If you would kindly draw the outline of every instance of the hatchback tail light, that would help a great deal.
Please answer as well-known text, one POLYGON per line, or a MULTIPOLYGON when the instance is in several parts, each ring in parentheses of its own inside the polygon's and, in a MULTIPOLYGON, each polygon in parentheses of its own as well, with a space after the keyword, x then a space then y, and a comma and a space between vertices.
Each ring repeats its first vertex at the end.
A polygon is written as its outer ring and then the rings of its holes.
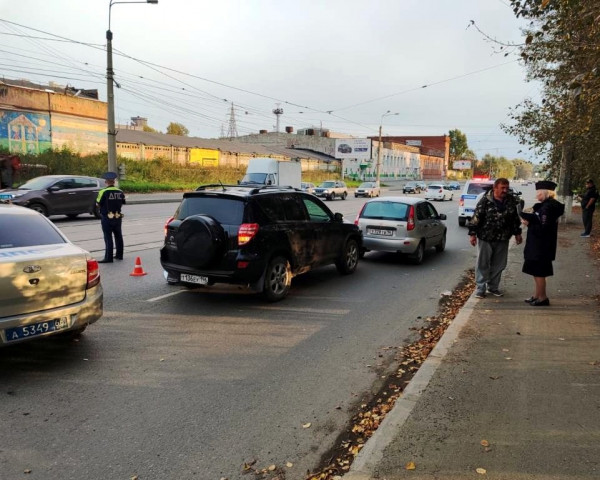
POLYGON ((251 241, 252 239, 257 233, 259 229, 259 224, 255 223, 248 223, 240 225, 238 232, 238 245, 244 245, 251 241))
POLYGON ((99 266, 98 262, 94 259, 87 259, 87 280, 86 289, 89 289, 97 285, 100 281, 100 275, 99 266))
POLYGON ((407 230, 410 231, 414 229, 415 227, 415 210, 414 206, 410 206, 407 223, 407 230))
POLYGON ((168 230, 168 226, 174 219, 174 217, 170 217, 166 222, 164 226, 164 234, 166 238, 168 230))
POLYGON ((439 193, 443 193, 443 189, 441 189, 440 188, 439 193))
POLYGON ((366 203, 365 203, 359 212, 357 216, 354 221, 354 223, 357 227, 359 224, 359 220, 366 206, 366 203))

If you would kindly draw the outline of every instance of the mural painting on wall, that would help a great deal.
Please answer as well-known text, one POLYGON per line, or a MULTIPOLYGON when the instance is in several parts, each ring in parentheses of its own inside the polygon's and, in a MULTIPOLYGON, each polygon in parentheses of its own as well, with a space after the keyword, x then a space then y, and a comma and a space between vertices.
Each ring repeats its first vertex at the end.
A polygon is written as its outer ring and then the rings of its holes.
POLYGON ((0 111, 0 145, 12 152, 18 153, 37 154, 51 148, 50 123, 49 115, 45 114, 29 113, 5 111, 0 111))

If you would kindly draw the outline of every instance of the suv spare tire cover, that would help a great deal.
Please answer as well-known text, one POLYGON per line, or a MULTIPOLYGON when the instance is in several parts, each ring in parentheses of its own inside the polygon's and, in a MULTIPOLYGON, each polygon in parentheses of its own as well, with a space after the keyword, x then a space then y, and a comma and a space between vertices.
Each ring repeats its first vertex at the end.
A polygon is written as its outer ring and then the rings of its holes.
POLYGON ((187 265, 197 267, 205 266, 218 259, 222 255, 226 241, 226 235, 220 223, 210 216, 204 215, 195 215, 187 218, 181 223, 175 236, 176 245, 181 258, 187 265))

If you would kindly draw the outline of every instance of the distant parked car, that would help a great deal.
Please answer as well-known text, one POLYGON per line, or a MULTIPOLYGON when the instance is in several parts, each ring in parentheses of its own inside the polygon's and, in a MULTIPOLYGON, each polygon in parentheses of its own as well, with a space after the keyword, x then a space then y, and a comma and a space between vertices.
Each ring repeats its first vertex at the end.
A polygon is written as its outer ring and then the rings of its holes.
POLYGON ((42 337, 62 335, 77 336, 89 325, 100 319, 103 313, 103 293, 98 262, 86 251, 71 243, 51 221, 35 211, 19 206, 6 204, 1 200, 0 208, 0 345, 14 344, 42 337))
POLYGON ((371 198, 380 196, 380 187, 378 182, 362 182, 356 190, 354 194, 355 198, 360 197, 367 197, 371 198))
POLYGON ((440 200, 438 201, 453 200, 453 190, 449 189, 447 185, 440 183, 433 183, 428 186, 425 195, 425 199, 430 200, 440 200))
POLYGON ((314 192, 315 185, 313 183, 307 182, 302 182, 301 185, 301 190, 304 192, 311 194, 315 193, 314 192))
POLYGON ((425 191, 427 189, 427 185, 426 182, 422 181, 416 181, 417 185, 421 188, 421 191, 425 191))
POLYGON ((461 188, 461 186, 459 182, 453 181, 454 182, 449 182, 447 185, 449 189, 454 190, 460 190, 461 188))
POLYGON ((407 182, 403 187, 403 192, 404 194, 411 193, 417 193, 415 194, 421 193, 422 189, 420 185, 416 182, 407 182))
POLYGON ((327 200, 333 200, 337 198, 346 199, 348 195, 347 187, 345 183, 341 181, 330 180, 322 182, 319 186, 314 189, 314 193, 316 196, 325 198, 327 200))
POLYGON ((95 202, 98 193, 105 185, 105 181, 99 178, 73 175, 49 175, 33 178, 17 188, 0 190, 0 199, 9 200, 14 204, 30 208, 37 211, 45 216, 56 215, 66 215, 70 218, 74 218, 81 214, 88 213, 100 218, 95 202))
POLYGON ((442 220, 446 220, 446 214, 439 214, 433 205, 429 202, 417 197, 386 197, 368 200, 362 208, 355 221, 363 234, 363 253, 371 250, 405 254, 410 256, 414 263, 418 264, 422 263, 426 249, 434 247, 439 253, 445 250, 447 229, 442 220))

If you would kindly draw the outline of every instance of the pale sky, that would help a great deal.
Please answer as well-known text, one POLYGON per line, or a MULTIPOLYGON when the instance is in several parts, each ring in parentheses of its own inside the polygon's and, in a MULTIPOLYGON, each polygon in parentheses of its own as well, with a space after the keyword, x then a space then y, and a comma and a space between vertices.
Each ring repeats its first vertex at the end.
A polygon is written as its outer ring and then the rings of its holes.
MULTIPOLYGON (((261 128, 274 131, 276 122, 272 109, 283 108, 279 130, 289 125, 297 129, 317 126, 362 137, 377 135, 381 121, 384 135, 441 135, 456 127, 467 135, 469 145, 480 159, 485 153, 542 162, 499 129, 499 124, 508 121, 508 108, 539 93, 534 84, 525 83, 525 73, 515 54, 494 53, 494 48, 475 28, 468 28, 471 19, 490 36, 505 42, 521 43, 520 25, 505 0, 302 0, 159 0, 159 4, 113 4, 111 23, 115 66, 117 123, 128 123, 131 116, 147 117, 149 125, 163 132, 171 120, 185 125, 193 136, 215 138, 227 131, 232 101, 239 135, 258 132, 261 128), (389 110, 396 115, 381 116, 389 110)), ((98 89, 102 100, 106 100, 106 36, 110 0, 0 0, 0 74, 7 78, 23 78, 44 83, 52 81, 77 87, 98 89)))

